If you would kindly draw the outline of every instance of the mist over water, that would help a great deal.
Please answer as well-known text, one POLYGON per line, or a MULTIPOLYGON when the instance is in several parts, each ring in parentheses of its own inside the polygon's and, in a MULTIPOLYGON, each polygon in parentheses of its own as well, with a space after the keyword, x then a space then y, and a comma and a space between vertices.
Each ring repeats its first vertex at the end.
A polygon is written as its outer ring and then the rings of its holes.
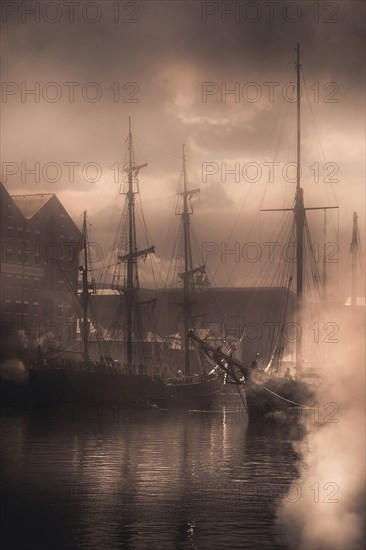
POLYGON ((363 548, 365 540, 364 523, 365 502, 364 498, 365 434, 365 316, 364 307, 354 310, 348 308, 343 314, 338 313, 339 341, 336 345, 337 362, 331 370, 333 382, 317 388, 316 395, 317 406, 314 413, 303 415, 302 421, 307 433, 303 440, 293 444, 299 455, 299 477, 293 481, 289 494, 300 497, 291 500, 284 498, 277 512, 277 523, 286 534, 284 542, 291 548, 297 548, 302 550, 325 549, 333 550, 363 548))

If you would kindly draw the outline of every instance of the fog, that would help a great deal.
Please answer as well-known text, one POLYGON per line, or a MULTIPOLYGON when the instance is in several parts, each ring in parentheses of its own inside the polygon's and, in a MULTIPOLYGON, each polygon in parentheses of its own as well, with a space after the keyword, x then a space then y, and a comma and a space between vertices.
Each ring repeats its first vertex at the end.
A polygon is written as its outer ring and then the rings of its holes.
MULTIPOLYGON (((362 548, 364 543, 364 524, 365 502, 364 497, 365 415, 365 346, 364 342, 365 326, 365 316, 364 307, 353 310, 345 307, 346 311, 332 316, 340 328, 337 336, 338 342, 323 344, 318 369, 319 373, 328 365, 331 374, 328 382, 316 391, 314 410, 303 413, 302 422, 306 430, 306 435, 302 441, 293 445, 299 454, 299 477, 293 483, 277 512, 278 528, 286 531, 286 542, 289 547, 307 550, 316 548, 325 549, 362 548)), ((314 354, 317 345, 307 345, 305 353, 314 354)), ((318 320, 322 323, 322 315, 318 320)))

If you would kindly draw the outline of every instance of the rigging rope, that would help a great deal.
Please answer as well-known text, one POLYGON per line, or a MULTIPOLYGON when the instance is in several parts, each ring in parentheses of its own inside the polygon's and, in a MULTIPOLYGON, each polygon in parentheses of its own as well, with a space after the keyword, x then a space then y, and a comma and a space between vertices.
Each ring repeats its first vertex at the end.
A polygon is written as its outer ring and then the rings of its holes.
POLYGON ((287 402, 304 409, 308 409, 310 410, 314 409, 314 407, 310 407, 296 402, 283 397, 276 393, 271 390, 262 384, 261 387, 271 394, 287 402))

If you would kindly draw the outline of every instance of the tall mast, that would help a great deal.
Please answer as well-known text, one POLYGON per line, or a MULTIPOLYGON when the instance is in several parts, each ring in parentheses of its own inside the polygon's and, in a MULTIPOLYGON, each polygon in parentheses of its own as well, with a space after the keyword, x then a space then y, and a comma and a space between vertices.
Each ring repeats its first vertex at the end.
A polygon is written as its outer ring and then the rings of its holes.
MULTIPOLYGON (((296 236, 296 323, 300 329, 300 336, 302 333, 302 316, 303 294, 304 264, 304 232, 307 210, 325 210, 339 208, 335 206, 304 207, 304 193, 301 184, 301 112, 300 108, 301 94, 301 84, 300 77, 301 69, 299 43, 295 49, 297 53, 296 66, 296 93, 297 115, 296 172, 296 184, 295 203, 294 208, 268 209, 262 209, 262 211, 293 211, 295 224, 296 236)), ((302 371, 302 360, 303 356, 302 349, 302 339, 301 337, 296 339, 296 373, 300 378, 302 371)), ((323 281, 326 281, 325 258, 324 259, 323 281)), ((326 231, 323 238, 326 239, 326 231)))
POLYGON ((190 218, 192 211, 190 211, 189 200, 194 196, 199 193, 199 189, 189 189, 188 186, 186 165, 185 144, 182 145, 183 159, 183 191, 179 193, 183 198, 183 206, 182 211, 178 213, 181 217, 180 236, 183 229, 184 266, 184 270, 178 274, 183 281, 183 301, 181 304, 183 311, 183 331, 181 337, 184 362, 185 374, 189 376, 190 372, 189 338, 188 333, 191 328, 191 289, 195 281, 195 274, 201 274, 205 273, 205 265, 193 267, 190 228, 190 218))
POLYGON ((128 248, 127 267, 126 312, 127 350, 127 365, 130 366, 133 364, 133 316, 134 294, 134 266, 135 264, 134 253, 136 249, 134 209, 135 204, 133 186, 133 161, 132 142, 131 121, 131 117, 129 117, 129 124, 128 145, 129 155, 128 178, 128 189, 127 193, 128 211, 128 248))
POLYGON ((184 358, 185 374, 189 376, 190 372, 189 340, 188 335, 191 314, 190 309, 190 303, 189 282, 191 266, 190 263, 190 216, 188 208, 188 201, 187 180, 186 167, 185 146, 184 143, 182 147, 183 151, 183 206, 182 219, 184 231, 184 266, 183 281, 184 285, 183 294, 184 333, 184 358))
MULTIPOLYGON (((300 71, 301 71, 300 59, 299 42, 296 49, 297 53, 296 71, 297 75, 297 84, 296 88, 297 94, 296 98, 297 108, 297 155, 296 164, 297 168, 295 206, 294 211, 295 215, 296 237, 296 316, 296 320, 299 326, 301 335, 302 329, 301 325, 302 311, 303 279, 304 226, 305 222, 305 215, 303 191, 301 187, 301 159, 300 155, 301 133, 301 126, 300 128, 301 118, 300 106, 301 96, 300 71)), ((301 376, 302 364, 302 337, 296 339, 296 373, 301 376)))
POLYGON ((353 225, 351 246, 350 248, 352 259, 352 273, 351 278, 352 276, 351 283, 352 287, 351 288, 351 306, 357 306, 357 262, 359 250, 358 233, 358 217, 357 212, 353 212, 353 225))
POLYGON ((84 238, 84 266, 79 269, 82 273, 82 306, 83 314, 82 329, 83 351, 83 358, 86 363, 89 359, 88 348, 88 308, 89 300, 88 277, 88 257, 87 234, 87 225, 86 223, 87 213, 85 210, 84 213, 83 228, 82 230, 84 238))
POLYGON ((324 217, 323 238, 323 274, 322 279, 323 293, 324 301, 328 300, 327 299, 327 264, 326 260, 327 234, 327 210, 328 209, 324 208, 324 217))
POLYGON ((148 254, 152 253, 156 250, 153 245, 143 250, 137 251, 135 212, 135 195, 139 192, 134 190, 134 182, 136 182, 139 170, 147 166, 147 164, 136 165, 134 158, 133 147, 131 124, 131 119, 129 116, 128 153, 127 165, 124 170, 127 175, 127 190, 126 194, 127 200, 127 248, 126 253, 117 257, 118 261, 122 262, 126 262, 126 285, 124 289, 126 312, 126 358, 128 367, 132 369, 134 357, 134 344, 133 340, 134 332, 134 323, 137 319, 134 317, 136 308, 138 305, 136 299, 136 293, 139 287, 137 263, 138 258, 142 257, 146 258, 148 254))

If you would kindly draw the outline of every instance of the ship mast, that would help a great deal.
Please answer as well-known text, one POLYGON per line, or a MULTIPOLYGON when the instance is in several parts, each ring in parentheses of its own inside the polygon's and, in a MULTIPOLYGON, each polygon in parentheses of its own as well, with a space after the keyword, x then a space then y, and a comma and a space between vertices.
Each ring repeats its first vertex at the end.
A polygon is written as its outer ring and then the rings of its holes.
MULTIPOLYGON (((183 282, 183 301, 178 304, 182 307, 183 313, 183 327, 181 331, 181 336, 182 348, 184 359, 184 371, 186 376, 190 375, 191 369, 189 351, 189 332, 191 328, 192 314, 191 309, 192 303, 191 299, 192 289, 196 284, 202 284, 202 277, 205 275, 206 265, 201 265, 197 267, 193 267, 190 218, 192 213, 189 202, 189 200, 200 192, 199 188, 193 189, 189 189, 187 173, 186 161, 185 144, 182 145, 183 157, 183 167, 182 171, 183 183, 183 190, 177 194, 183 198, 183 209, 175 212, 181 217, 181 223, 179 229, 179 242, 183 242, 183 271, 177 274, 183 282)), ((177 255, 181 256, 181 250, 180 248, 177 255)))
POLYGON ((180 304, 183 311, 183 327, 181 335, 182 348, 184 359, 184 367, 185 375, 189 376, 190 372, 189 338, 188 334, 191 328, 192 313, 191 312, 191 291, 196 282, 195 275, 199 274, 202 276, 205 272, 205 265, 201 265, 197 267, 193 267, 191 240, 191 235, 190 218, 192 211, 190 208, 189 201, 192 197, 199 193, 199 188, 189 189, 187 174, 186 163, 185 144, 182 145, 183 159, 183 167, 182 171, 183 181, 183 191, 177 194, 183 197, 183 206, 182 211, 176 213, 181 217, 180 236, 183 232, 183 251, 184 257, 183 266, 184 270, 178 274, 183 283, 183 302, 180 304))
POLYGON ((352 260, 351 298, 351 306, 357 306, 357 263, 359 251, 358 230, 358 217, 357 212, 353 212, 353 222, 352 239, 350 249, 352 260))
POLYGON ((132 369, 134 356, 134 344, 133 340, 134 334, 134 323, 136 320, 134 317, 135 310, 138 305, 137 300, 137 291, 139 287, 137 260, 140 256, 146 258, 149 253, 153 253, 155 250, 154 246, 139 251, 137 250, 136 233, 135 206, 135 195, 139 192, 134 190, 134 180, 136 180, 139 170, 147 166, 147 164, 137 165, 134 160, 131 124, 131 117, 129 117, 128 150, 128 161, 125 170, 127 174, 127 191, 126 195, 127 199, 127 254, 118 257, 118 261, 125 261, 127 274, 126 285, 123 290, 125 295, 126 304, 126 356, 128 368, 132 369))
MULTIPOLYGON (((292 210, 294 213, 294 218, 296 234, 296 303, 295 312, 297 325, 300 329, 300 336, 302 333, 302 325, 301 327, 302 311, 303 283, 304 269, 304 230, 306 217, 304 203, 304 193, 301 184, 301 111, 300 107, 301 95, 301 88, 300 77, 301 69, 299 43, 295 49, 297 53, 296 66, 296 72, 297 76, 296 89, 297 125, 296 152, 296 183, 295 204, 293 209, 262 209, 262 211, 285 211, 292 210)), ((296 375, 301 378, 302 364, 302 336, 296 339, 296 375)))
POLYGON ((192 269, 190 239, 190 216, 188 208, 188 198, 189 194, 187 190, 186 158, 185 155, 185 147, 184 143, 182 147, 183 153, 183 205, 182 220, 184 232, 184 262, 183 285, 183 298, 184 348, 184 361, 185 373, 188 377, 190 373, 189 341, 188 334, 191 315, 189 286, 190 280, 190 270, 192 269))
MULTIPOLYGON (((302 348, 302 334, 303 330, 302 323, 303 289, 304 267, 304 233, 306 218, 306 211, 311 210, 324 210, 324 217, 328 209, 337 209, 337 206, 313 207, 304 208, 304 192, 301 186, 301 112, 300 108, 301 94, 301 84, 300 77, 301 71, 299 43, 297 43, 296 51, 297 53, 296 67, 297 81, 296 87, 297 121, 297 153, 296 164, 297 170, 294 214, 296 233, 296 322, 300 329, 300 338, 296 338, 296 373, 299 378, 302 374, 303 351, 302 348)), ((326 296, 326 291, 325 287, 326 281, 326 263, 324 257, 323 268, 324 299, 326 296)), ((323 233, 326 239, 326 225, 323 233)), ((324 244, 324 255, 325 251, 326 242, 324 244)))
POLYGON ((135 296, 134 287, 134 268, 136 263, 133 257, 136 247, 135 214, 135 206, 133 186, 133 162, 132 143, 131 120, 129 116, 129 126, 128 143, 129 157, 128 180, 127 203, 128 201, 128 246, 127 269, 127 283, 125 295, 126 295, 126 311, 127 365, 130 366, 133 364, 133 340, 132 342, 133 332, 132 319, 135 296))
POLYGON ((86 221, 88 212, 84 211, 83 227, 82 231, 84 239, 84 265, 79 268, 82 274, 82 292, 81 297, 83 317, 82 326, 83 355, 83 359, 86 363, 89 359, 88 346, 88 312, 89 300, 88 277, 88 257, 87 234, 87 225, 86 221))
POLYGON ((324 216, 323 237, 323 267, 322 280, 323 292, 323 296, 325 303, 327 300, 327 264, 326 260, 327 260, 326 256, 327 236, 327 211, 328 210, 324 209, 324 216))
MULTIPOLYGON (((311 207, 304 208, 304 192, 301 186, 301 83, 301 79, 300 48, 298 43, 295 49, 297 53, 296 66, 296 101, 297 123, 296 154, 296 184, 295 203, 294 208, 268 209, 262 209, 262 211, 293 211, 296 235, 296 306, 295 311, 297 324, 300 329, 300 334, 302 334, 302 317, 303 295, 304 267, 304 233, 306 218, 306 210, 325 210, 337 208, 339 206, 311 207)), ((296 341, 296 375, 301 378, 303 357, 302 340, 301 335, 296 341)))
MULTIPOLYGON (((300 149, 301 139, 301 113, 300 106, 301 94, 300 73, 301 69, 300 60, 299 42, 296 49, 297 53, 296 71, 297 75, 296 97, 297 109, 297 142, 296 175, 296 189, 294 213, 295 217, 296 237, 296 321, 299 326, 301 335, 302 329, 301 323, 302 313, 303 277, 304 228, 305 222, 304 194, 301 185, 301 153, 300 149)), ((301 376, 302 364, 302 336, 296 339, 296 371, 297 375, 301 376)))

